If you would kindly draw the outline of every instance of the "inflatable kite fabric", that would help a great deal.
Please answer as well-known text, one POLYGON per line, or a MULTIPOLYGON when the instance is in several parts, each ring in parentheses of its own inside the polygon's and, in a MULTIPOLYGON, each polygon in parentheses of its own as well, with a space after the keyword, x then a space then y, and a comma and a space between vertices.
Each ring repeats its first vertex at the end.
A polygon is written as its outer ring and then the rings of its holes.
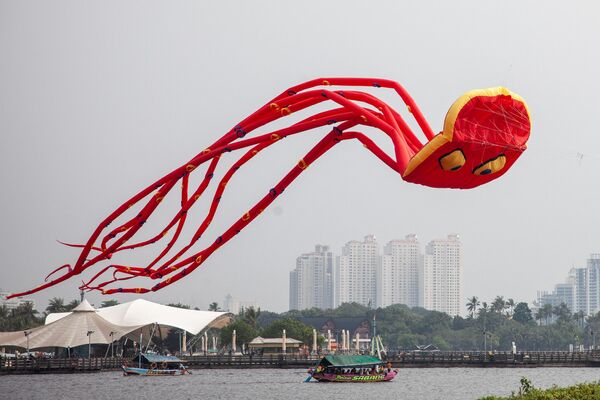
POLYGON ((530 132, 530 117, 526 104, 521 97, 502 87, 470 91, 456 100, 447 113, 442 131, 436 135, 411 97, 401 85, 390 80, 366 78, 328 78, 312 80, 286 90, 235 126, 221 138, 187 162, 142 190, 116 209, 98 225, 86 244, 66 244, 82 250, 74 266, 65 265, 54 270, 46 278, 45 283, 33 289, 9 296, 14 297, 33 293, 57 284, 111 258, 116 252, 144 247, 170 238, 158 255, 147 266, 107 265, 81 286, 81 290, 98 290, 104 294, 158 291, 188 275, 205 262, 210 255, 236 235, 262 212, 303 172, 316 160, 343 140, 357 140, 369 151, 409 182, 437 188, 473 188, 498 178, 507 172, 525 149, 530 132), (277 183, 252 207, 206 247, 190 255, 185 255, 198 242, 213 220, 228 182, 241 167, 262 151, 289 136, 326 126, 330 127, 325 136, 277 183), (219 163, 232 153, 241 151, 241 155, 219 180, 208 213, 187 244, 174 249, 186 220, 187 214, 214 179, 219 163), (181 181, 181 205, 165 228, 150 239, 129 243, 161 205, 161 200, 171 192, 181 181), (386 88, 396 91, 428 141, 423 145, 400 114, 373 94, 357 90, 337 90, 337 86, 370 88, 374 91, 386 88), (279 119, 288 118, 299 111, 321 104, 332 107, 268 133, 249 137, 250 133, 279 119), (386 134, 393 144, 394 154, 388 155, 368 137, 357 130, 362 126, 376 128, 386 134), (157 282, 151 287, 113 287, 133 278, 147 278, 157 282), (111 230, 111 223, 133 207, 137 215, 111 230), (188 186, 190 176, 201 169, 205 172, 197 188, 188 186), (49 281, 49 278, 60 271, 61 275, 49 281), (167 257, 171 250, 177 252, 167 257))

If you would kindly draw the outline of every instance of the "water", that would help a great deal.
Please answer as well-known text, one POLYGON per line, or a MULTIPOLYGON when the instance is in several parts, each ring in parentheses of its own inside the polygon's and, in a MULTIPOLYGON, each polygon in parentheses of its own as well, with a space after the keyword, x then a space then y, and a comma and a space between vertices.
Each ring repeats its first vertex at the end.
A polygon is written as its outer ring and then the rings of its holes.
POLYGON ((328 383, 302 383, 307 376, 305 370, 255 369, 225 370, 193 370, 193 375, 174 377, 124 377, 117 371, 85 374, 0 376, 0 399, 20 400, 25 399, 111 399, 157 399, 166 400, 205 399, 225 399, 229 400, 248 399, 257 400, 314 399, 381 399, 456 400, 475 399, 487 395, 508 395, 519 388, 519 381, 522 376, 528 377, 536 387, 564 386, 600 380, 600 369, 588 368, 438 368, 416 369, 402 369, 394 381, 386 383, 364 383, 350 384, 328 383))

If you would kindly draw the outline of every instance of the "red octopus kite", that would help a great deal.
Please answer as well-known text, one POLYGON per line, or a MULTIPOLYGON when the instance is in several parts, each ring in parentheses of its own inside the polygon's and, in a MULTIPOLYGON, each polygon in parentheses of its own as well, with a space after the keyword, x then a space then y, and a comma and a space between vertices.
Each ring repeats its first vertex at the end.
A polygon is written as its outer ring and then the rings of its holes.
POLYGON ((85 245, 69 244, 82 250, 74 266, 65 265, 52 271, 41 286, 9 297, 31 294, 57 284, 101 262, 107 261, 117 252, 151 245, 162 240, 167 242, 158 255, 145 266, 108 265, 100 270, 86 283, 81 286, 81 290, 100 290, 104 295, 121 292, 140 293, 160 290, 193 272, 216 250, 236 235, 266 208, 303 172, 316 160, 342 140, 357 140, 385 164, 400 174, 404 180, 432 187, 467 189, 487 183, 504 175, 525 149, 531 127, 528 109, 522 98, 502 87, 471 91, 460 97, 450 108, 445 118, 443 131, 436 135, 407 91, 399 84, 390 80, 365 78, 329 78, 313 80, 288 89, 236 125, 221 138, 187 162, 142 190, 116 209, 99 224, 85 245), (235 221, 229 228, 200 251, 189 251, 199 240, 214 218, 228 183, 237 170, 263 150, 289 136, 329 125, 327 134, 278 182, 252 207, 235 221), (187 214, 214 179, 219 162, 231 153, 239 151, 241 155, 221 177, 206 216, 189 241, 167 257, 176 244, 186 221, 187 214), (171 192, 181 181, 181 205, 165 228, 147 240, 135 241, 134 237, 159 207, 162 199, 171 192), (423 145, 399 113, 374 95, 363 91, 332 89, 333 86, 384 88, 393 89, 401 98, 428 141, 423 145), (284 127, 265 134, 249 137, 254 130, 321 103, 332 107, 284 127), (358 130, 361 126, 375 127, 386 134, 393 144, 394 154, 388 155, 370 139, 358 130), (157 282, 151 287, 113 287, 119 283, 133 278, 148 278, 157 282), (199 187, 189 187, 189 178, 204 164, 206 170, 199 187), (111 229, 111 224, 133 206, 138 215, 111 229), (50 280, 51 276, 60 271, 62 275, 50 280), (101 279, 108 272, 109 277, 101 279))

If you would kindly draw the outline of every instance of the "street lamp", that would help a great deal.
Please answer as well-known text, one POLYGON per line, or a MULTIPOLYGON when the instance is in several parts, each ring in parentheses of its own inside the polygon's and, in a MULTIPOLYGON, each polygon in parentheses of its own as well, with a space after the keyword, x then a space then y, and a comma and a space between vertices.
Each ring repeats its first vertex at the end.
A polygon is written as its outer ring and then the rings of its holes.
POLYGON ((29 351, 30 353, 29 344, 29 336, 31 332, 32 331, 24 331, 24 334, 26 338, 27 344, 27 357, 29 357, 29 351))
POLYGON ((108 352, 110 346, 111 352, 111 358, 114 358, 114 341, 113 337, 116 332, 112 331, 109 333, 109 337, 111 338, 111 342, 109 343, 109 347, 107 347, 105 355, 105 357, 106 359, 108 352))
POLYGON ((87 330, 88 342, 88 359, 91 359, 91 335, 95 332, 90 330, 88 332, 87 330))

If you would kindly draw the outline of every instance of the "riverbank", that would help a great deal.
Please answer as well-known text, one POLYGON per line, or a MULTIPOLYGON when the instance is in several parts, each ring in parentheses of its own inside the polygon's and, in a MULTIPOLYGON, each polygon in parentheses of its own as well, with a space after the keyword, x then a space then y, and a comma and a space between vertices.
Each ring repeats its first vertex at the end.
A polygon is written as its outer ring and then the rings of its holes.
POLYGON ((521 393, 513 396, 505 397, 489 396, 481 398, 480 400, 575 400, 596 400, 600 398, 600 382, 579 384, 578 385, 562 388, 555 387, 548 389, 538 389, 528 386, 524 387, 522 378, 521 393))

